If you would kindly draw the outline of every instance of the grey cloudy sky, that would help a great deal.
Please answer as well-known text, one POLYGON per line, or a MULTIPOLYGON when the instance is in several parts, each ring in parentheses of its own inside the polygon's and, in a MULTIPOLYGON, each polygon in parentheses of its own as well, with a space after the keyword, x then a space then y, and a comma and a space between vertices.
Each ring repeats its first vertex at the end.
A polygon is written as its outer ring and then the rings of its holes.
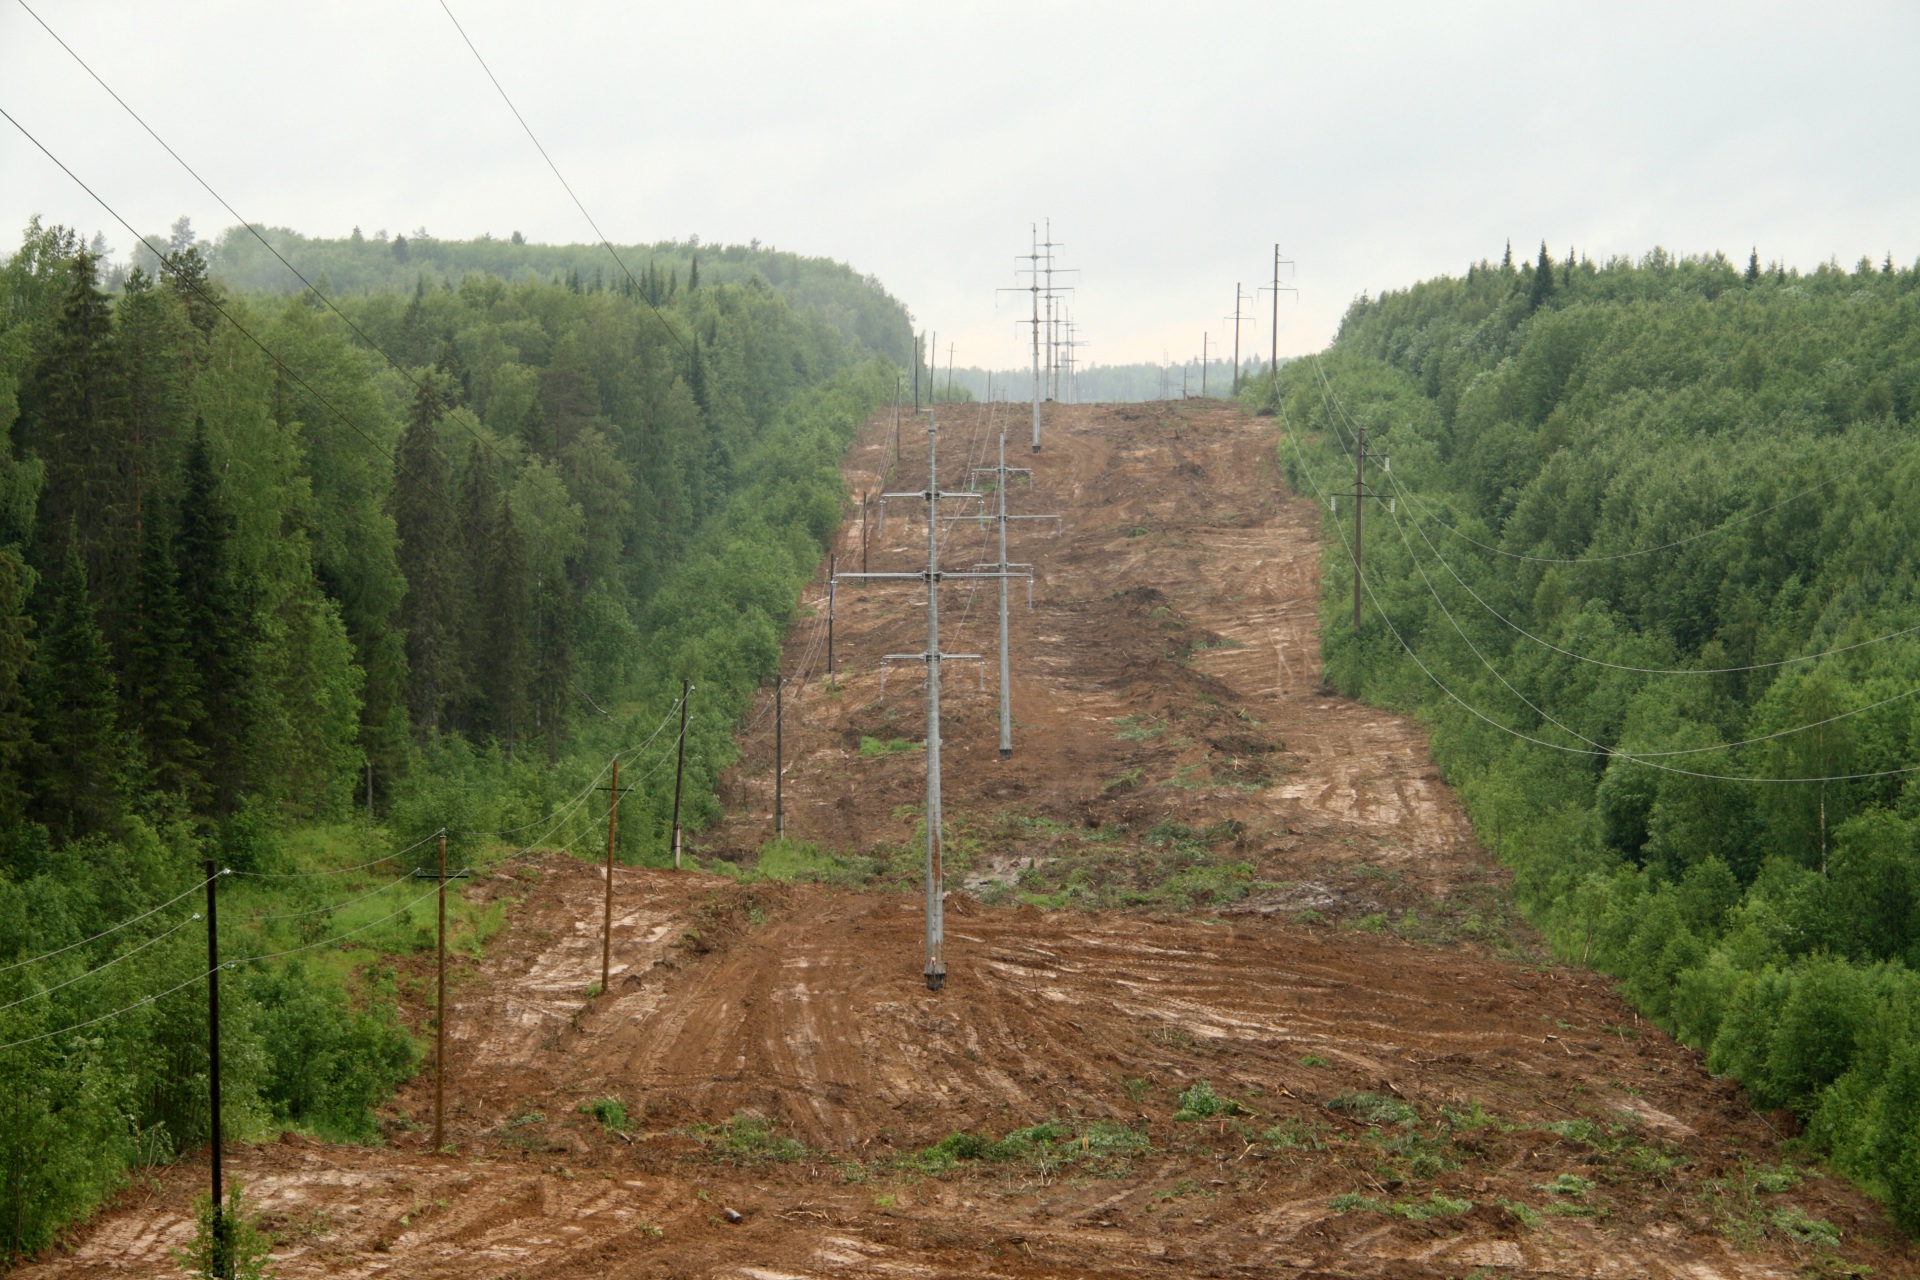
MULTIPOLYGON (((1225 328, 1235 284, 1263 281, 1276 239, 1297 263, 1298 301, 1282 304, 1282 354, 1320 348, 1352 298, 1495 256, 1510 236, 1518 253, 1639 254, 1654 245, 1800 263, 1920 255, 1920 7, 1912 4, 1526 4, 1156 5, 1115 3, 535 5, 449 0, 533 127, 613 240, 761 241, 845 260, 880 277, 965 365, 1024 363, 1013 271, 1033 220, 1051 216, 1064 264, 1081 268, 1074 309, 1092 361, 1184 359, 1225 328)), ((481 74, 436 0, 312 4, 31 1, 42 15, 247 217, 320 235, 379 229, 580 241, 588 230, 481 74)), ((0 103, 144 231, 188 213, 204 234, 230 221, 11 0, 0 0, 0 103)), ((0 121, 0 225, 9 237, 33 213, 130 243, 104 212, 0 121)), ((1264 318, 1242 340, 1265 350, 1264 318)))

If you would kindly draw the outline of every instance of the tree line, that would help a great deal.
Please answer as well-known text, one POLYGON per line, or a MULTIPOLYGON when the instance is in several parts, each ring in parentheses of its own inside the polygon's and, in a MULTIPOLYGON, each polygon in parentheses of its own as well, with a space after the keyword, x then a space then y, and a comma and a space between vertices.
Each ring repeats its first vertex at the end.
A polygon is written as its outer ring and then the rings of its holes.
POLYGON ((1517 895, 1563 956, 1608 970, 1643 1011, 1741 1081, 1759 1106, 1794 1108, 1834 1165, 1883 1197, 1905 1228, 1920 1228, 1920 690, 1919 575, 1920 269, 1882 261, 1804 271, 1717 256, 1595 262, 1542 249, 1533 263, 1506 260, 1355 303, 1325 358, 1295 362, 1245 391, 1307 437, 1297 454, 1282 434, 1282 458, 1302 491, 1352 478, 1353 431, 1367 427, 1369 455, 1392 463, 1368 481, 1395 503, 1366 520, 1369 603, 1357 634, 1350 618, 1350 504, 1329 513, 1324 629, 1327 677, 1345 692, 1418 713, 1483 842, 1514 868, 1517 895))

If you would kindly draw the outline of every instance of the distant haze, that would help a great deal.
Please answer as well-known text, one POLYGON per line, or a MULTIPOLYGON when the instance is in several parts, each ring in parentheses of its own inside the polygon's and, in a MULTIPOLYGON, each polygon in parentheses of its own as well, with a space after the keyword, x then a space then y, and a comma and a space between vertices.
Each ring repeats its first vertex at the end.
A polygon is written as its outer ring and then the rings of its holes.
MULTIPOLYGON (((1324 346, 1350 299, 1513 251, 1531 257, 1544 237, 1556 256, 1725 251, 1800 264, 1920 256, 1920 6, 1890 4, 1161 6, 1101 4, 541 6, 449 0, 475 42, 609 236, 622 243, 698 237, 830 255, 878 276, 965 366, 1023 367, 1025 295, 1005 294, 1033 219, 1052 217, 1087 363, 1182 362, 1230 334, 1235 285, 1266 281, 1275 240, 1299 267, 1280 309, 1281 355, 1324 346)), ((571 242, 592 236, 435 3, 291 5, 33 2, 41 14, 248 218, 324 236, 376 230, 571 242)), ((162 232, 183 213, 207 236, 232 221, 13 3, 0 4, 0 102, 144 231, 162 232)), ((130 239, 97 205, 0 121, 0 230, 8 250, 31 214, 96 231, 124 258, 130 239)), ((1270 303, 1260 298, 1243 352, 1268 351, 1270 303)))

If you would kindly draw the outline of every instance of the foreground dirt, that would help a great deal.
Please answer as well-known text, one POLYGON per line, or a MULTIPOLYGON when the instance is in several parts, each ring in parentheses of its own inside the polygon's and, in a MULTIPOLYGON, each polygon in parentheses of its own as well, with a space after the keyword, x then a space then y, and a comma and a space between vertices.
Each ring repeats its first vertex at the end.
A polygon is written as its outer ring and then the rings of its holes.
MULTIPOLYGON (((1318 553, 1312 507, 1275 490, 1271 426, 1218 407, 1061 407, 1015 508, 1064 512, 1064 537, 1023 530, 1019 558, 1036 563, 1035 610, 1015 614, 1017 754, 997 760, 992 685, 953 675, 945 742, 959 891, 949 896, 949 985, 936 995, 920 982, 920 896, 653 870, 618 873, 613 989, 598 996, 600 873, 558 856, 474 886, 514 905, 485 960, 462 965, 452 1003, 451 1156, 425 1151, 430 1082, 416 1080, 390 1111, 387 1147, 330 1146, 296 1138, 235 1149, 228 1157, 282 1239, 275 1260, 283 1276, 690 1277, 1247 1275, 1713 1277, 1916 1273, 1915 1256, 1858 1192, 1791 1163, 1777 1128, 1584 971, 1548 965, 1500 908, 1501 891, 1411 723, 1320 693, 1314 623, 1318 553), (617 1099, 624 1128, 581 1109, 617 1099), (1039 903, 1134 903, 1129 909, 1041 909, 1039 903)), ((822 875, 880 887, 912 880, 921 754, 860 748, 918 739, 919 674, 897 667, 880 698, 877 655, 919 648, 918 592, 912 585, 843 592, 835 617, 836 682, 825 681, 821 628, 798 626, 789 644, 785 790, 789 835, 851 856, 819 863, 822 875)), ((168 1275, 204 1170, 183 1164, 141 1189, 25 1276, 168 1275)), ((751 865, 770 825, 771 733, 760 724, 727 786, 731 815, 699 852, 751 865)), ((991 652, 990 596, 953 585, 948 648, 991 652)), ((984 451, 987 408, 955 409, 942 432, 947 484, 984 451)), ((895 508, 865 547, 874 569, 906 567, 924 534, 895 508)), ((881 487, 891 424, 875 422, 847 465, 855 492, 881 487)), ((924 477, 924 445, 905 435, 898 471, 924 477)), ((842 531, 841 567, 862 554, 858 519, 842 531)), ((958 525, 950 561, 975 557, 958 525)))

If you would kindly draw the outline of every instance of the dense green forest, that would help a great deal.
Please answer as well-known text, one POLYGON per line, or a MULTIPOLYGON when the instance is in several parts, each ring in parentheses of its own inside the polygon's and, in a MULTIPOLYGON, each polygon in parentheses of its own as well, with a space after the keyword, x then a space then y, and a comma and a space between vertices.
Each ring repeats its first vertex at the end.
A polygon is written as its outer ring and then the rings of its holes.
MULTIPOLYGON (((731 725, 776 664, 780 635, 842 509, 838 458, 898 372, 860 332, 911 333, 905 311, 849 271, 783 292, 757 271, 650 265, 637 283, 569 268, 556 281, 528 245, 529 272, 502 279, 511 258, 448 258, 458 278, 407 271, 349 277, 357 249, 316 263, 364 292, 254 294, 218 274, 188 234, 145 265, 111 273, 72 232, 35 223, 0 272, 0 1260, 39 1248, 117 1187, 126 1172, 206 1141, 204 861, 222 868, 223 1056, 229 1137, 296 1127, 346 1139, 377 1137, 372 1109, 419 1059, 397 1009, 409 981, 393 957, 433 943, 422 883, 408 878, 447 828, 456 867, 536 847, 594 847, 598 802, 583 802, 616 751, 627 760, 619 852, 630 863, 665 858, 673 713, 683 680, 696 685, 688 739, 689 811, 695 824, 714 815, 713 780, 731 757, 731 725)), ((499 918, 455 902, 455 943, 477 945, 499 918)))
POLYGON ((665 306, 691 285, 765 283, 797 309, 813 311, 858 345, 908 366, 914 349, 910 316, 873 275, 863 276, 830 259, 804 256, 762 245, 702 245, 699 239, 617 247, 618 263, 601 244, 528 244, 516 231, 507 238, 439 239, 420 229, 408 233, 363 235, 358 227, 346 238, 309 237, 282 227, 230 227, 211 242, 198 240, 184 218, 165 236, 148 237, 153 248, 136 246, 129 262, 152 276, 160 274, 156 254, 196 248, 217 280, 238 292, 256 294, 294 293, 304 289, 281 262, 283 258, 318 287, 335 296, 410 290, 423 278, 433 286, 458 283, 470 274, 494 275, 510 283, 561 283, 582 290, 628 289, 627 269, 654 303, 665 306))
POLYGON ((1534 265, 1492 264, 1355 304, 1327 356, 1290 365, 1246 394, 1281 411, 1281 456, 1303 493, 1351 489, 1356 429, 1366 428, 1375 503, 1365 524, 1368 604, 1358 635, 1350 619, 1352 502, 1329 511, 1324 618, 1327 678, 1348 694, 1415 711, 1431 725, 1434 750, 1485 843, 1513 868, 1518 897, 1563 956, 1611 971, 1637 1006, 1741 1081, 1761 1108, 1793 1108, 1832 1163, 1884 1197, 1907 1229, 1920 1228, 1920 708, 1920 450, 1920 270, 1867 261, 1801 273, 1751 259, 1556 260, 1544 247, 1534 265))

